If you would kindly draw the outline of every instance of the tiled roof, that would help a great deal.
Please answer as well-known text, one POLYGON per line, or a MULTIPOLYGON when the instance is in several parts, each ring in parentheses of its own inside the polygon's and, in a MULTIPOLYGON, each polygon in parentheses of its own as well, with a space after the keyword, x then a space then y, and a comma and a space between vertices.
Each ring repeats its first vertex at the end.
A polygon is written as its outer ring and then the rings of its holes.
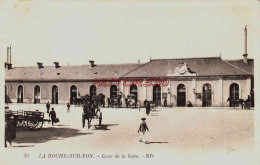
POLYGON ((17 67, 9 70, 5 69, 6 73, 5 71, 6 80, 12 80, 35 81, 45 81, 56 80, 60 81, 67 80, 89 80, 100 79, 104 78, 105 79, 109 79, 113 78, 116 79, 143 64, 100 64, 90 68, 89 65, 69 66, 62 66, 58 68, 56 68, 53 66, 44 66, 44 68, 32 67, 17 67))
POLYGON ((248 58, 247 63, 244 63, 243 59, 238 59, 240 60, 225 60, 235 66, 240 68, 252 74, 254 74, 254 61, 253 59, 249 59, 248 58))
POLYGON ((126 74, 122 77, 134 78, 143 77, 166 77, 170 75, 179 75, 177 74, 176 73, 176 67, 178 67, 180 63, 186 63, 190 71, 194 72, 199 76, 229 76, 246 75, 250 75, 250 72, 247 72, 247 71, 235 66, 228 62, 223 60, 219 57, 210 57, 208 58, 197 58, 165 59, 151 60, 151 61, 126 74))

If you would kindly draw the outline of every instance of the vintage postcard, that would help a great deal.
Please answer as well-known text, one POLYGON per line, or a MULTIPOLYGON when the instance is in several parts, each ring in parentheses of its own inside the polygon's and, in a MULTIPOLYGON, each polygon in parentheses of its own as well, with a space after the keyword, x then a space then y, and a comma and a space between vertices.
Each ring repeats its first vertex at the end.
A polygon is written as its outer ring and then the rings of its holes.
POLYGON ((259 81, 257 63, 259 53, 259 12, 260 2, 256 0, 220 1, 175 0, 167 1, 116 1, 58 0, 38 1, 22 0, 18 1, 0 1, 0 28, 1 94, 0 165, 27 164, 181 164, 185 165, 196 164, 259 164, 259 135, 258 130, 260 115, 257 111, 259 81))

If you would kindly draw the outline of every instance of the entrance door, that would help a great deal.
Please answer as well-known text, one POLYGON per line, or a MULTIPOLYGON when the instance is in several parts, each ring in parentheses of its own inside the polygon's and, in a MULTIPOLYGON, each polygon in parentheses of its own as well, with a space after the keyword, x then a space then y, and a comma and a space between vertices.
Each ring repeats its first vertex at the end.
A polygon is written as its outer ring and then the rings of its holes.
POLYGON ((34 104, 40 103, 40 86, 38 85, 37 84, 34 88, 34 104))
POLYGON ((134 100, 135 98, 135 103, 137 103, 138 97, 138 93, 137 86, 135 85, 131 85, 130 88, 130 94, 131 94, 135 95, 134 100))
POLYGON ((210 84, 204 84, 203 87, 203 100, 202 105, 203 107, 207 107, 212 106, 212 88, 210 84))
POLYGON ((156 105, 161 105, 161 89, 160 85, 157 84, 153 86, 153 101, 154 101, 156 105))
POLYGON ((186 106, 186 90, 185 85, 181 84, 179 86, 178 84, 177 91, 177 106, 186 106))
POLYGON ((95 85, 91 85, 90 88, 90 96, 91 100, 95 95, 96 97, 96 86, 95 85))
POLYGON ((110 88, 110 99, 117 97, 117 86, 116 85, 112 85, 110 88))
POLYGON ((55 84, 52 88, 52 104, 58 104, 58 88, 55 84))
MULTIPOLYGON (((230 98, 235 99, 239 99, 239 88, 238 84, 234 83, 230 85, 230 98)), ((231 101, 229 101, 229 106, 232 107, 233 107, 233 102, 231 101)), ((238 106, 237 104, 236 106, 238 106)))
POLYGON ((70 89, 70 104, 75 104, 76 103, 75 100, 77 97, 77 87, 74 85, 72 85, 70 89))
POLYGON ((18 87, 18 94, 17 103, 23 103, 23 87, 24 86, 20 85, 18 87))

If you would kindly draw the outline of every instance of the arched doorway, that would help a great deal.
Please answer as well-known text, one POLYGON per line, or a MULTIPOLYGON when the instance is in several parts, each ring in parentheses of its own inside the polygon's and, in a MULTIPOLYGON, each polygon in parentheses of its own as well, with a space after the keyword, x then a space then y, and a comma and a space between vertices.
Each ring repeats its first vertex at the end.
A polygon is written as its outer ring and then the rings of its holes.
POLYGON ((117 86, 116 85, 112 85, 110 88, 110 99, 111 99, 117 96, 117 86))
POLYGON ((204 84, 203 87, 203 98, 202 105, 203 107, 207 107, 212 106, 212 88, 210 84, 204 84))
POLYGON ((58 104, 58 88, 55 84, 52 88, 52 104, 58 104))
POLYGON ((177 106, 186 106, 186 88, 184 84, 181 84, 177 86, 177 106))
POLYGON ((91 100, 95 95, 96 97, 96 86, 95 85, 91 85, 90 88, 90 96, 91 100))
POLYGON ((38 85, 37 84, 34 88, 34 104, 40 103, 40 86, 38 85))
POLYGON ((77 92, 77 87, 74 85, 73 84, 70 88, 70 104, 76 104, 77 92))
POLYGON ((20 85, 18 87, 18 94, 17 103, 23 103, 24 94, 23 91, 23 87, 24 86, 20 85))
MULTIPOLYGON (((239 85, 236 83, 234 83, 230 85, 230 96, 229 94, 230 98, 235 99, 239 99, 239 85)), ((231 100, 229 103, 230 108, 231 107, 233 107, 233 103, 231 100)), ((236 106, 238 106, 237 104, 236 106)))
POLYGON ((153 103, 154 101, 156 105, 161 105, 161 86, 158 84, 157 84, 153 86, 153 103))
POLYGON ((135 99, 134 97, 136 103, 137 103, 138 97, 138 93, 137 86, 134 84, 130 86, 130 94, 131 94, 135 95, 135 99))

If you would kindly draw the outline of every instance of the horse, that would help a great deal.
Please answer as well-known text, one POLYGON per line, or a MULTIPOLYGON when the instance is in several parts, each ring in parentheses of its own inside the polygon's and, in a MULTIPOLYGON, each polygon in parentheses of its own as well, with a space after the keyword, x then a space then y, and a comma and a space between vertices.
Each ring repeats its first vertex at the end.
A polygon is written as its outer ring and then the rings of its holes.
POLYGON ((243 110, 245 103, 244 99, 236 99, 229 97, 227 101, 230 101, 228 102, 232 103, 233 107, 234 110, 237 104, 239 105, 239 103, 242 107, 243 110))
POLYGON ((104 100, 105 96, 102 94, 97 95, 99 96, 94 96, 93 98, 89 98, 91 97, 87 95, 82 99, 84 103, 83 108, 82 121, 83 127, 84 129, 85 124, 85 120, 88 120, 88 128, 90 128, 91 124, 91 122, 94 116, 100 115, 100 107, 104 105, 104 100))
POLYGON ((88 128, 90 128, 91 121, 93 118, 94 114, 93 109, 90 104, 85 104, 83 108, 83 112, 84 111, 82 115, 82 119, 83 129, 85 126, 85 120, 88 120, 88 128))

